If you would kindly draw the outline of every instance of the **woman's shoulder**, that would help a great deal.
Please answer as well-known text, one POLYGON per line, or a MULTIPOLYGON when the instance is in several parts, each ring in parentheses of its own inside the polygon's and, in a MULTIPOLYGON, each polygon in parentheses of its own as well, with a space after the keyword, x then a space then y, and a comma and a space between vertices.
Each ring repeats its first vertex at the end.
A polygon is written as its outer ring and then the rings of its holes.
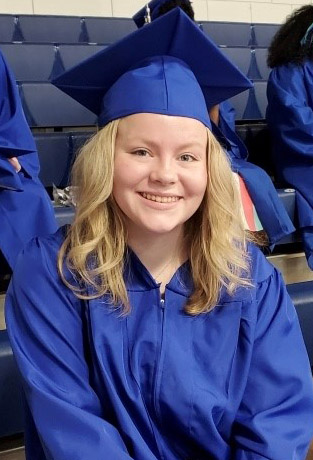
POLYGON ((253 243, 249 243, 247 249, 249 261, 250 271, 250 277, 253 285, 255 286, 268 280, 272 276, 275 269, 271 263, 267 260, 265 256, 259 248, 253 243))
POLYGON ((222 288, 220 299, 220 303, 246 302, 249 304, 255 302, 259 292, 265 284, 270 284, 276 270, 272 264, 268 261, 260 249, 254 243, 248 243, 247 248, 248 270, 242 277, 249 281, 249 286, 239 286, 233 294, 227 293, 226 289, 222 288))
POLYGON ((278 82, 282 80, 288 82, 290 78, 301 77, 303 78, 306 69, 313 69, 313 61, 309 59, 305 59, 301 64, 290 62, 273 68, 270 73, 268 80, 269 82, 278 80, 278 82))
POLYGON ((43 271, 47 270, 52 275, 57 275, 57 259, 59 250, 65 238, 67 230, 67 226, 59 228, 55 233, 50 235, 32 238, 24 247, 18 257, 14 272, 14 276, 23 276, 23 273, 35 275, 37 271, 43 271))

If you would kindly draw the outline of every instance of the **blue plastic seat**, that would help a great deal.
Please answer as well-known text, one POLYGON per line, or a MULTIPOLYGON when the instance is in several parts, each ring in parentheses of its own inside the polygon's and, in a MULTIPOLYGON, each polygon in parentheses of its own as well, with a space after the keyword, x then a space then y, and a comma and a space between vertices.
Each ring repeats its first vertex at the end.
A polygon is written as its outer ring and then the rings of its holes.
POLYGON ((257 103, 261 113, 261 118, 265 120, 266 113, 266 109, 268 104, 266 90, 267 92, 267 82, 265 81, 255 81, 254 84, 257 103))
POLYGON ((70 224, 73 222, 75 213, 75 208, 71 207, 57 206, 55 206, 54 209, 55 216, 59 227, 70 224))
POLYGON ((28 42, 47 43, 78 43, 81 31, 81 21, 79 17, 61 16, 28 15, 19 15, 19 23, 22 35, 23 35, 24 41, 28 42))
POLYGON ((249 23, 218 22, 203 22, 202 27, 203 31, 219 46, 230 46, 235 47, 240 46, 245 47, 249 45, 250 38, 251 34, 251 27, 249 23))
POLYGON ((230 99, 230 103, 232 104, 235 109, 236 113, 236 120, 261 120, 265 119, 265 114, 267 105, 267 101, 266 92, 267 82, 263 81, 254 81, 254 87, 249 90, 237 95, 230 99))
POLYGON ((94 134, 94 130, 89 131, 42 133, 34 133, 34 137, 38 152, 40 164, 40 179, 45 187, 52 187, 53 184, 61 188, 66 187, 69 183, 71 169, 74 159, 81 148, 90 137, 94 134))
POLYGON ((76 44, 68 45, 63 44, 59 46, 60 57, 63 63, 66 70, 77 64, 105 48, 105 46, 101 45, 76 44))
POLYGON ((11 42, 13 41, 14 23, 14 16, 10 15, 0 15, 0 42, 11 42))
POLYGON ((26 118, 31 127, 57 127, 92 126, 96 124, 96 115, 49 83, 26 83, 20 84, 20 93, 26 118))
POLYGON ((54 46, 51 44, 19 44, 14 43, 10 44, 1 44, 0 48, 14 72, 15 78, 19 81, 48 81, 53 65, 55 53, 54 46))
POLYGON ((268 49, 266 48, 257 48, 254 50, 255 54, 256 62, 260 73, 261 75, 262 80, 267 80, 271 69, 267 66, 267 61, 268 49))
POLYGON ((90 131, 86 132, 72 132, 71 135, 70 139, 72 152, 73 160, 76 157, 82 147, 95 132, 96 131, 90 131))
POLYGON ((247 76, 248 73, 251 56, 251 52, 250 48, 246 47, 247 48, 239 47, 223 47, 219 50, 228 57, 230 61, 234 64, 240 69, 242 73, 247 76))
POLYGON ((250 45, 262 47, 269 47, 270 44, 275 34, 281 26, 278 24, 256 24, 252 26, 252 27, 254 34, 255 39, 253 43, 251 42, 250 41, 250 45))
POLYGON ((23 405, 22 400, 20 380, 6 330, 0 330, 0 411, 1 415, 0 420, 0 438, 23 432, 24 428, 23 405))
POLYGON ((287 288, 288 291, 296 308, 305 343, 309 357, 311 368, 313 365, 313 298, 313 281, 306 282, 298 283, 288 285, 287 288))
POLYGON ((236 120, 242 120, 245 109, 246 108, 249 94, 249 90, 239 94, 229 99, 230 104, 234 107, 235 111, 235 116, 236 120))
POLYGON ((68 185, 70 169, 72 162, 72 153, 69 133, 66 132, 62 133, 35 133, 34 136, 38 152, 40 164, 40 179, 45 187, 50 187, 54 184, 58 187, 64 188, 68 185))
POLYGON ((135 30, 138 29, 137 28, 133 20, 129 18, 109 18, 89 17, 85 17, 85 23, 90 43, 107 44, 111 44, 135 30))

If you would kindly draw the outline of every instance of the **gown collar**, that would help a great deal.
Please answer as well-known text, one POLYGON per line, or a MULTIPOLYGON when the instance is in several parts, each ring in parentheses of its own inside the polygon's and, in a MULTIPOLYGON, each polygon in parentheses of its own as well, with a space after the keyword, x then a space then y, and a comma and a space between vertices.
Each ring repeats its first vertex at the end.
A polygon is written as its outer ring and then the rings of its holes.
MULTIPOLYGON (((159 289, 160 285, 152 276, 148 270, 141 261, 134 251, 128 247, 125 255, 124 278, 126 285, 127 291, 146 291, 154 289, 159 289)), ((193 290, 193 284, 191 274, 190 263, 186 260, 177 270, 167 285, 166 288, 184 296, 189 297, 193 290)))

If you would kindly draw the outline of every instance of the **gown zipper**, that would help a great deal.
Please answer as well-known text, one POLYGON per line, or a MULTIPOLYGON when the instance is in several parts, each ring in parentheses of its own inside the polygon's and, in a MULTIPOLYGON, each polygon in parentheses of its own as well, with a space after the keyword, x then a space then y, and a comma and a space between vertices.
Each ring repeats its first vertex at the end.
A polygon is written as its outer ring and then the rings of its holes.
MULTIPOLYGON (((161 331, 160 342, 156 367, 155 374, 155 380, 153 388, 153 408, 156 418, 157 423, 161 428, 161 419, 159 411, 157 395, 160 385, 161 376, 161 372, 163 365, 164 343, 165 316, 165 298, 160 295, 159 302, 160 309, 161 313, 161 331)), ((161 446, 158 442, 159 446, 159 449, 162 460, 165 459, 161 446)))

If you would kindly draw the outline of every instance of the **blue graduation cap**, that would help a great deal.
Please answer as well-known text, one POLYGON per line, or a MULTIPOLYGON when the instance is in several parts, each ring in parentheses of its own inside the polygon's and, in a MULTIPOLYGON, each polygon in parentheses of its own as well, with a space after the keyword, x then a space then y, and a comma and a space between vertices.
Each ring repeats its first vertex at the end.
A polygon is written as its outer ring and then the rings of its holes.
MULTIPOLYGON (((152 0, 148 3, 135 14, 132 19, 133 19, 137 26, 139 28, 152 21, 158 17, 159 16, 160 8, 166 3, 170 1, 168 0, 152 0)), ((180 3, 183 4, 189 5, 191 3, 190 0, 180 0, 180 3)))
POLYGON ((213 106, 251 87, 251 83, 220 51, 217 47, 180 8, 176 8, 145 27, 139 29, 59 76, 51 82, 97 115, 101 126, 115 119, 137 113, 156 113, 168 115, 189 117, 197 119, 209 127, 211 126, 208 111, 213 106))
POLYGON ((10 69, 1 53, 0 54, 0 105, 1 109, 0 114, 0 156, 7 158, 27 154, 36 151, 35 143, 29 127, 28 127, 22 107, 14 75, 10 69))

